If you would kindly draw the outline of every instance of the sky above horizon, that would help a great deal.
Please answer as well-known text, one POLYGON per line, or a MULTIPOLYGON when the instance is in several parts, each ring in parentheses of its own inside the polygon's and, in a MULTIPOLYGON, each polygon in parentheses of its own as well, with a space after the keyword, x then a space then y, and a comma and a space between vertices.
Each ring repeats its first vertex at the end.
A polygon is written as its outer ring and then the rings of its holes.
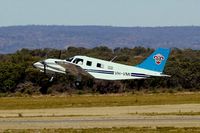
POLYGON ((128 27, 137 26, 153 27, 158 26, 200 26, 200 0, 0 0, 0 26, 28 25, 93 25, 116 26, 128 27))

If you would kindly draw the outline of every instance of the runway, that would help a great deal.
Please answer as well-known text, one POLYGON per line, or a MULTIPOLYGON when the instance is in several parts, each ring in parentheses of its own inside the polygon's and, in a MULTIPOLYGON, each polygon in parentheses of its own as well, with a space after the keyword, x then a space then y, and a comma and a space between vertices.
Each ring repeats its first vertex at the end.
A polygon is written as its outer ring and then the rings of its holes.
POLYGON ((200 127, 200 116, 127 116, 125 117, 80 117, 76 118, 68 117, 48 117, 22 118, 1 118, 0 121, 0 128, 3 129, 32 129, 51 128, 94 128, 96 127, 101 128, 122 127, 159 127, 163 126, 172 127, 200 127))
POLYGON ((135 106, 127 106, 105 107, 93 107, 71 108, 47 109, 41 109, 19 110, 0 110, 0 129, 30 129, 67 128, 100 128, 123 127, 164 127, 162 126, 171 127, 200 127, 200 116, 197 112, 200 112, 200 104, 181 104, 177 105, 157 105, 135 106), (188 113, 188 115, 175 115, 178 113, 188 113), (196 115, 189 115, 189 113, 197 113, 196 115))

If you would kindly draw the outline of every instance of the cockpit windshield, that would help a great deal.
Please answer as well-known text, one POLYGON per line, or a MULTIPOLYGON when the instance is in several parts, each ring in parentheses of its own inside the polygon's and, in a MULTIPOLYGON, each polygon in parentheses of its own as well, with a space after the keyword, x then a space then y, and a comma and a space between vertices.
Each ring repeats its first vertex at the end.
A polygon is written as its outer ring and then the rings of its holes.
POLYGON ((69 57, 71 58, 67 58, 66 61, 71 62, 73 59, 73 57, 69 57))

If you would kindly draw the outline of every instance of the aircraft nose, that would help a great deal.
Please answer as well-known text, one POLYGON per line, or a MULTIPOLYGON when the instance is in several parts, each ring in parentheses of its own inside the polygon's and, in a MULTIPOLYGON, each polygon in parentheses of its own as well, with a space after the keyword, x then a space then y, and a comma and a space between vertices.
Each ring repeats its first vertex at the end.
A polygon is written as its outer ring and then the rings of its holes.
POLYGON ((37 62, 33 64, 33 67, 37 68, 42 64, 39 62, 37 62))

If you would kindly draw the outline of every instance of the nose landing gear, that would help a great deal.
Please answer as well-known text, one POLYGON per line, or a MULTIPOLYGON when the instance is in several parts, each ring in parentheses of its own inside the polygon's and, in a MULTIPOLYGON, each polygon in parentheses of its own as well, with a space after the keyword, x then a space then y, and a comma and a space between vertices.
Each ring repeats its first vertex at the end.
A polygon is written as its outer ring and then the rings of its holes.
POLYGON ((49 82, 53 82, 54 77, 52 76, 49 80, 49 82))

